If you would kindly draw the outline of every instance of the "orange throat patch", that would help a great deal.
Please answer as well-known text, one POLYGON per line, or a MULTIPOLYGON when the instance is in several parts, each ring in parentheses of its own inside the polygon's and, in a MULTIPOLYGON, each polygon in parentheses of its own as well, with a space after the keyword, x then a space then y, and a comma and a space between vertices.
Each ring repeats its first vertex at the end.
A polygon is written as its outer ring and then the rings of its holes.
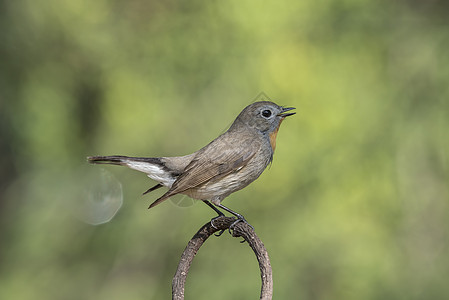
POLYGON ((276 147, 276 140, 277 134, 281 124, 284 119, 285 118, 282 118, 278 126, 274 131, 269 134, 270 144, 272 148, 273 151, 273 153, 276 147))

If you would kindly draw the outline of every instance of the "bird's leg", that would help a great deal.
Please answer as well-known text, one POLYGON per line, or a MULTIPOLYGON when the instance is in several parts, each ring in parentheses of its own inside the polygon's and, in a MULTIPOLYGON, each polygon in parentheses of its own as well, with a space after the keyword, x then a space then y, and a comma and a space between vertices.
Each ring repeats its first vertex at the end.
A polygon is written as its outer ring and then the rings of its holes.
POLYGON ((237 217, 237 220, 230 225, 229 227, 229 231, 231 231, 235 225, 236 224, 239 222, 243 222, 250 226, 254 231, 254 227, 246 221, 247 220, 243 217, 244 216, 240 214, 236 212, 235 212, 230 209, 226 207, 221 204, 218 204, 217 206, 230 213, 237 217))
POLYGON ((218 213, 218 216, 216 218, 223 216, 224 216, 224 213, 222 212, 211 203, 207 200, 203 200, 203 202, 209 206, 211 208, 217 213, 218 213))
MULTIPOLYGON (((214 224, 214 220, 220 217, 224 216, 224 213, 222 212, 208 201, 209 200, 204 200, 202 201, 214 210, 214 211, 218 213, 218 216, 211 219, 211 223, 212 227, 216 228, 214 224)), ((217 236, 217 237, 222 235, 225 230, 223 229, 217 234, 214 235, 217 236)))

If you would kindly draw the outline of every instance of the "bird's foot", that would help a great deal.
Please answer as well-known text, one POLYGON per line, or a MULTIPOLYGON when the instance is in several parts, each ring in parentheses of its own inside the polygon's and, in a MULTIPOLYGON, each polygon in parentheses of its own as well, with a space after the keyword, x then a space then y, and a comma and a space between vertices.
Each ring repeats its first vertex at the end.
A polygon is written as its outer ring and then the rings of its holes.
MULTIPOLYGON (((240 222, 244 222, 245 223, 249 226, 254 230, 254 227, 246 221, 246 220, 242 215, 238 215, 240 216, 229 226, 228 230, 232 237, 235 225, 240 222)), ((239 243, 244 243, 247 241, 244 239, 239 243)))
POLYGON ((232 235, 231 229, 233 231, 236 224, 240 222, 242 222, 248 225, 249 226, 254 230, 255 230, 253 226, 247 222, 245 218, 241 215, 239 215, 237 219, 230 225, 228 229, 230 234, 232 235))
MULTIPOLYGON (((211 225, 214 229, 218 229, 219 228, 215 226, 214 223, 215 220, 225 215, 223 214, 224 215, 220 215, 211 219, 210 223, 211 225)), ((225 230, 226 229, 221 229, 219 233, 215 234, 214 235, 218 237, 222 235, 225 230)))

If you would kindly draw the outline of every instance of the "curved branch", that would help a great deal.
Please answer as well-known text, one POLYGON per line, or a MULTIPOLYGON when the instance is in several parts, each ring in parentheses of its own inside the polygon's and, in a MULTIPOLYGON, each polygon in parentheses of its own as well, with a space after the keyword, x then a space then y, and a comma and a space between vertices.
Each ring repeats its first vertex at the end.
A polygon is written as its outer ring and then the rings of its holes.
MULTIPOLYGON (((172 300, 183 300, 184 298, 185 283, 190 266, 197 252, 204 242, 215 232, 228 229, 236 219, 233 217, 229 217, 222 216, 213 220, 214 226, 209 222, 202 226, 198 232, 192 237, 181 256, 181 259, 172 282, 172 300)), ((253 250, 258 261, 261 274, 262 283, 260 299, 267 300, 272 299, 273 288, 272 271, 268 253, 261 240, 260 240, 251 226, 243 222, 240 222, 235 225, 232 233, 233 237, 243 237, 253 250)))

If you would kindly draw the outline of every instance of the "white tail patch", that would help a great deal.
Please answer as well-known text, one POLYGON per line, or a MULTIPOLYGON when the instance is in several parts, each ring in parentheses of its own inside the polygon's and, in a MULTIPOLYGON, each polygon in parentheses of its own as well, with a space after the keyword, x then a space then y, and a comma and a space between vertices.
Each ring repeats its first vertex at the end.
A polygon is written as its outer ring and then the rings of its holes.
POLYGON ((161 166, 147 162, 137 161, 132 161, 131 160, 123 162, 130 168, 147 174, 148 177, 160 183, 165 186, 170 188, 176 179, 166 170, 161 166))

